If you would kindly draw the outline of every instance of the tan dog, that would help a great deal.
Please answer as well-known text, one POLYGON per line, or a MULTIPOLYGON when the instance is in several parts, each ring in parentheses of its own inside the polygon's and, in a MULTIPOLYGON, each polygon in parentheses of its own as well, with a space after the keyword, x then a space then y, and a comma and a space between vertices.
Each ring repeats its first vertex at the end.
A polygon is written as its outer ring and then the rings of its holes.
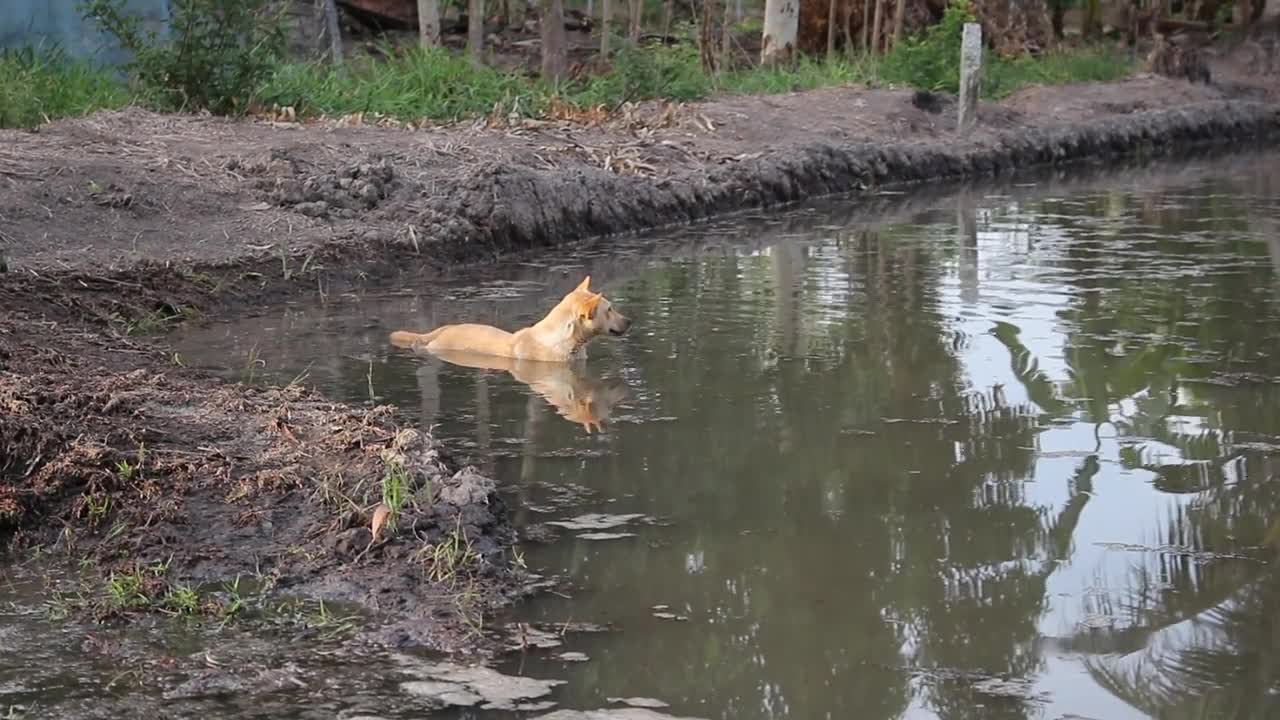
POLYGON ((424 334, 401 331, 391 332, 391 343, 400 347, 426 350, 434 354, 453 352, 530 361, 561 363, 585 357, 585 344, 600 335, 622 336, 629 328, 632 321, 614 310, 610 301, 588 289, 590 280, 589 275, 541 320, 532 326, 511 333, 488 325, 470 324, 445 325, 424 334))
POLYGON ((582 425, 589 434, 595 430, 602 430, 614 406, 626 396, 626 387, 620 384, 607 384, 597 376, 591 374, 576 363, 558 363, 523 360, 445 350, 431 353, 448 362, 465 367, 507 371, 517 380, 529 386, 555 408, 559 414, 571 422, 582 425))

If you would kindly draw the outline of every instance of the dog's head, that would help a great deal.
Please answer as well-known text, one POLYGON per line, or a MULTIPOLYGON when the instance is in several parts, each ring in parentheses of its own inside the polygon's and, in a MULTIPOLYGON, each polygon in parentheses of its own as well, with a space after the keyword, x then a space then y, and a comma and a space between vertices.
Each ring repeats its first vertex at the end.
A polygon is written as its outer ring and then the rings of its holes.
POLYGON ((574 321, 579 337, 587 339, 600 335, 623 336, 629 329, 633 322, 614 308, 611 302, 600 293, 594 293, 589 290, 590 276, 587 276, 565 299, 569 304, 574 314, 574 321))

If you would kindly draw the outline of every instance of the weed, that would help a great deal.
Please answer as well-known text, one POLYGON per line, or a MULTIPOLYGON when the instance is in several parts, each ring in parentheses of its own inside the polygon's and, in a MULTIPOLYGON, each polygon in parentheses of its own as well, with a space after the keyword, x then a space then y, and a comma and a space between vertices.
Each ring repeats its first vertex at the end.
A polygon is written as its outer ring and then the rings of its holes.
POLYGON ((161 611, 169 614, 184 615, 196 615, 200 610, 200 599, 198 593, 188 585, 179 585, 169 589, 161 601, 160 606, 161 611))
POLYGON ((483 635, 484 619, 480 595, 474 582, 470 582, 463 591, 454 596, 454 603, 459 616, 468 629, 468 633, 473 636, 483 635))
POLYGON ((456 584, 459 574, 468 571, 480 562, 480 557, 461 528, 460 516, 455 527, 439 544, 426 545, 418 551, 418 557, 426 566, 428 579, 435 583, 456 584))
POLYGON ((319 600, 317 610, 305 618, 304 623, 308 628, 320 630, 322 640, 332 640, 355 631, 355 622, 356 616, 337 616, 330 611, 323 600, 319 600))
POLYGON ((240 589, 240 578, 238 575, 234 580, 223 584, 223 589, 227 596, 227 600, 221 605, 221 613, 225 621, 237 616, 244 608, 246 604, 240 589))
POLYGON ((107 582, 106 588, 108 608, 116 610, 124 610, 144 608, 151 604, 151 599, 146 593, 146 585, 144 576, 139 570, 128 573, 112 573, 107 582))
POLYGON ((272 10, 270 0, 170 0, 169 39, 143 27, 141 18, 126 11, 127 0, 84 0, 80 6, 85 17, 95 21, 134 56, 126 68, 149 104, 165 109, 194 111, 202 108, 218 114, 234 114, 246 111, 256 91, 271 74, 284 55, 285 37, 280 10, 272 10))
POLYGON ((126 336, 152 335, 161 333, 167 330, 171 324, 183 317, 183 311, 169 312, 164 309, 158 309, 136 318, 130 319, 118 313, 112 313, 108 318, 109 323, 114 326, 119 334, 126 336))
POLYGON ((116 474, 119 480, 124 483, 130 482, 134 477, 138 468, 132 464, 126 459, 122 459, 116 463, 116 474))
POLYGON ((246 357, 245 375, 247 384, 253 384, 256 378, 258 368, 265 368, 266 364, 260 357, 260 352, 256 344, 248 350, 246 357))
POLYGON ((387 454, 384 458, 385 470, 382 481, 382 501, 389 511, 386 523, 387 530, 394 530, 399 513, 406 503, 410 494, 410 481, 407 470, 399 460, 387 454))
MULTIPOLYGON (((72 61, 57 49, 45 51, 34 48, 0 51, 0 128, 31 128, 59 118, 83 116, 101 109, 114 109, 129 104, 129 97, 124 87, 107 72, 89 64, 72 61)), ((0 269, 5 264, 0 257, 0 269)))
POLYGON ((110 498, 104 495, 93 494, 84 496, 84 504, 87 517, 90 526, 96 527, 101 520, 105 518, 110 508, 110 498))

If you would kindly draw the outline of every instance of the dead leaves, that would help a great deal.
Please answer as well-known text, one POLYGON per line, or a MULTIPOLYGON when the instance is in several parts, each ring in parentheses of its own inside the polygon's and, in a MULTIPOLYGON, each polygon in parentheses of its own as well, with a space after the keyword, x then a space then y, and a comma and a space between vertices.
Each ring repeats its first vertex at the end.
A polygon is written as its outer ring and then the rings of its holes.
POLYGON ((391 510, 384 503, 379 503, 376 507, 373 513, 370 528, 371 529, 372 543, 377 543, 380 538, 380 534, 391 514, 391 510))

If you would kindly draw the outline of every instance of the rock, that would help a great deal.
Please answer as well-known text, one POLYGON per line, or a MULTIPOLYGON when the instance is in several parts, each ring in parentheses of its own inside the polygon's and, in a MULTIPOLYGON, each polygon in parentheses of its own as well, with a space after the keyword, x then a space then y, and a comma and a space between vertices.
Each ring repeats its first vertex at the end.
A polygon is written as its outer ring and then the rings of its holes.
POLYGON ((640 697, 631 697, 627 698, 613 697, 609 697, 606 701, 616 704, 623 704, 635 707, 655 709, 669 707, 668 703, 657 699, 640 697))
POLYGON ((576 536, 579 539, 591 541, 602 541, 626 538, 635 537, 636 533, 622 532, 589 532, 585 533, 581 533, 576 536))
POLYGON ((550 521, 545 524, 572 530, 590 530, 594 531, 605 530, 621 526, 646 517, 639 513, 628 514, 612 514, 588 513, 569 520, 550 521))
POLYGON ((554 687, 564 684, 563 680, 508 676, 484 666, 465 666, 444 662, 420 664, 414 671, 425 675, 425 679, 402 683, 401 688, 408 692, 443 706, 466 707, 477 706, 489 710, 547 709, 541 706, 530 708, 527 701, 535 701, 549 695, 554 687))
POLYGON ((496 490, 496 485, 493 480, 480 474, 473 467, 466 467, 454 475, 446 486, 440 490, 439 496, 440 500, 460 508, 471 505, 487 503, 488 499, 496 490))
POLYGON ((327 202, 320 200, 321 201, 302 202, 295 205, 295 210, 302 215, 315 218, 322 218, 328 215, 329 207, 327 202))

